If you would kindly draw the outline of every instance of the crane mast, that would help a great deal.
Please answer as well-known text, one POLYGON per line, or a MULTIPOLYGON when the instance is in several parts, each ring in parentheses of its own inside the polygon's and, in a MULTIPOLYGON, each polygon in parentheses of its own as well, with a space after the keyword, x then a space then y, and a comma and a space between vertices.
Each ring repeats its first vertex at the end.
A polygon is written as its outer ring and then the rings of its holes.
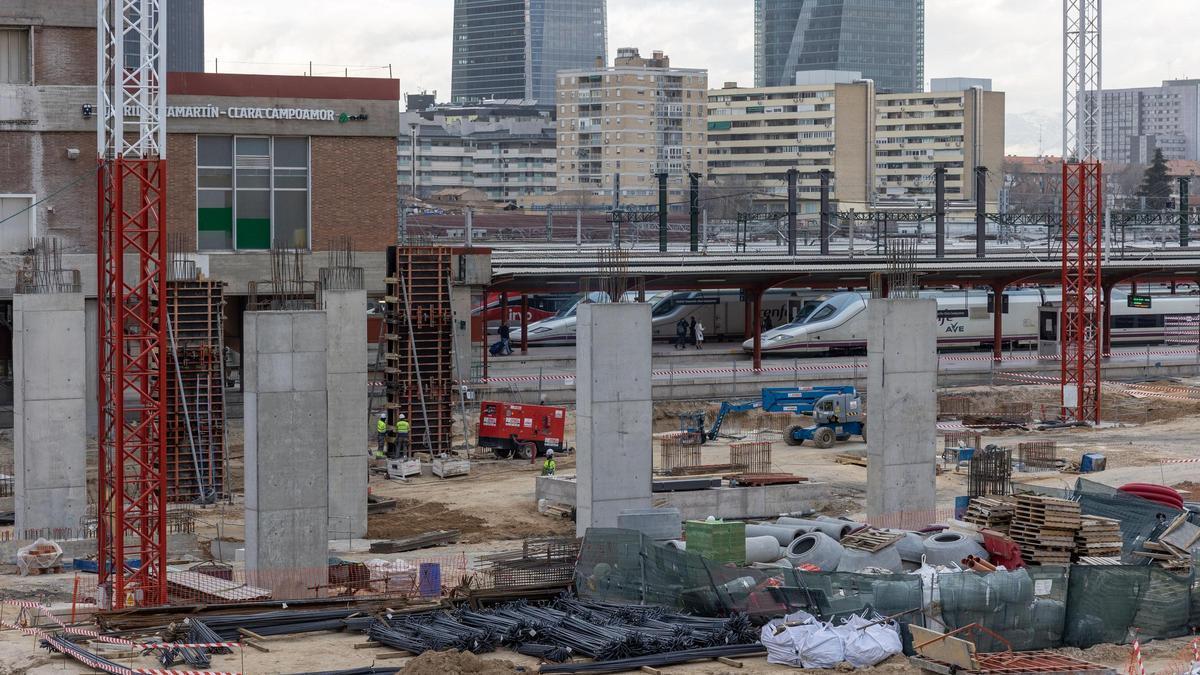
POLYGON ((167 335, 164 296, 166 280, 166 147, 165 16, 167 0, 97 0, 97 10, 98 306, 99 347, 98 568, 101 605, 116 608, 164 604, 166 600, 166 519, 165 420, 167 335))

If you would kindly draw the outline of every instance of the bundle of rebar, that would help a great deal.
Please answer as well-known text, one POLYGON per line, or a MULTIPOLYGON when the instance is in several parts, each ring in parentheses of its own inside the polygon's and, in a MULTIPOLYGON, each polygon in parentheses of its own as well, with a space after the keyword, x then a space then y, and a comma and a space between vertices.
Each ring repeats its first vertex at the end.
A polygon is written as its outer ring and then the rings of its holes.
POLYGON ((758 635, 748 617, 740 614, 729 618, 705 618, 671 613, 661 608, 584 602, 572 597, 562 597, 550 604, 532 604, 522 601, 509 603, 487 610, 460 609, 390 617, 372 622, 366 631, 375 642, 415 654, 453 649, 483 654, 499 645, 552 662, 563 661, 575 656, 611 661, 715 647, 757 643, 758 635))
POLYGON ((347 625, 346 619, 358 611, 353 609, 332 609, 316 611, 295 611, 285 610, 252 614, 212 616, 205 618, 204 623, 224 641, 236 640, 242 637, 238 629, 245 629, 264 636, 282 635, 298 633, 346 629, 347 625))

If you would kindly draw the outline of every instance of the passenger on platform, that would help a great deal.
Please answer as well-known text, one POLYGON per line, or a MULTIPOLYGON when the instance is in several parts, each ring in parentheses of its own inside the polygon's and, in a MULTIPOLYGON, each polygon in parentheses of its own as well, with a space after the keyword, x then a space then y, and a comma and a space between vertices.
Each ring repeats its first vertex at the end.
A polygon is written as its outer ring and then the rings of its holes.
POLYGON ((694 325, 695 337, 695 343, 697 349, 701 349, 704 339, 704 328, 702 323, 698 322, 694 325))
POLYGON ((554 454, 553 450, 547 450, 546 454, 546 458, 543 464, 542 473, 543 476, 551 476, 555 475, 556 469, 556 464, 554 458, 554 454))
POLYGON ((490 348, 490 351, 493 356, 507 355, 511 355, 512 351, 511 346, 511 329, 506 322, 502 322, 498 329, 499 341, 490 348))
POLYGON ((769 313, 763 315, 762 324, 762 331, 767 331, 773 329, 774 326, 769 313))
POLYGON ((676 335, 675 348, 678 350, 685 349, 689 328, 687 323, 684 319, 680 319, 676 325, 676 335))
POLYGON ((696 344, 696 330, 697 322, 694 316, 689 319, 690 321, 688 331, 688 340, 689 344, 696 344))

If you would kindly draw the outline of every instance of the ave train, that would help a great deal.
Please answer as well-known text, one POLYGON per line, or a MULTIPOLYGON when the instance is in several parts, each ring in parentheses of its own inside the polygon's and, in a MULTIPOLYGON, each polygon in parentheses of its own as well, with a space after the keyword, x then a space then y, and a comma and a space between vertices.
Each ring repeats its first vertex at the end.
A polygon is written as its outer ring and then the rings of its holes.
MULTIPOLYGON (((861 350, 867 346, 869 293, 842 292, 830 295, 818 306, 805 313, 802 318, 763 332, 760 346, 764 354, 798 354, 861 350)), ((1113 345, 1140 345, 1170 343, 1196 344, 1200 322, 1200 296, 1188 294, 1172 295, 1153 295, 1149 308, 1129 306, 1127 293, 1114 288, 1111 303, 1111 340, 1113 345)), ((938 348, 990 348, 995 343, 991 294, 985 290, 920 291, 919 297, 937 300, 938 348)), ((1062 301, 1059 288, 1014 290, 1003 294, 1002 345, 1015 347, 1036 346, 1039 340, 1039 307, 1062 301)), ((753 339, 743 342, 744 351, 753 351, 753 339)))

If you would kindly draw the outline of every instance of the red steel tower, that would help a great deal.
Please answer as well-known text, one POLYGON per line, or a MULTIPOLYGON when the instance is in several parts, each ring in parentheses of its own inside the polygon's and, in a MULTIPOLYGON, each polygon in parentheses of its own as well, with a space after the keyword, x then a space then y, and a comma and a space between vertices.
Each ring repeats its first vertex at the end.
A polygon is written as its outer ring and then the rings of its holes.
POLYGON ((1066 420, 1095 423, 1100 421, 1101 397, 1101 351, 1103 327, 1101 272, 1103 232, 1103 182, 1100 154, 1101 104, 1101 0, 1064 0, 1063 174, 1062 187, 1062 302, 1060 322, 1062 416, 1066 420))
POLYGON ((166 0, 98 0, 97 110, 98 188, 99 461, 98 515, 99 575, 102 603, 113 608, 166 603, 166 516, 165 421, 167 337, 165 291, 166 236, 165 23, 166 0), (140 560, 140 565, 126 565, 130 559, 140 560))

